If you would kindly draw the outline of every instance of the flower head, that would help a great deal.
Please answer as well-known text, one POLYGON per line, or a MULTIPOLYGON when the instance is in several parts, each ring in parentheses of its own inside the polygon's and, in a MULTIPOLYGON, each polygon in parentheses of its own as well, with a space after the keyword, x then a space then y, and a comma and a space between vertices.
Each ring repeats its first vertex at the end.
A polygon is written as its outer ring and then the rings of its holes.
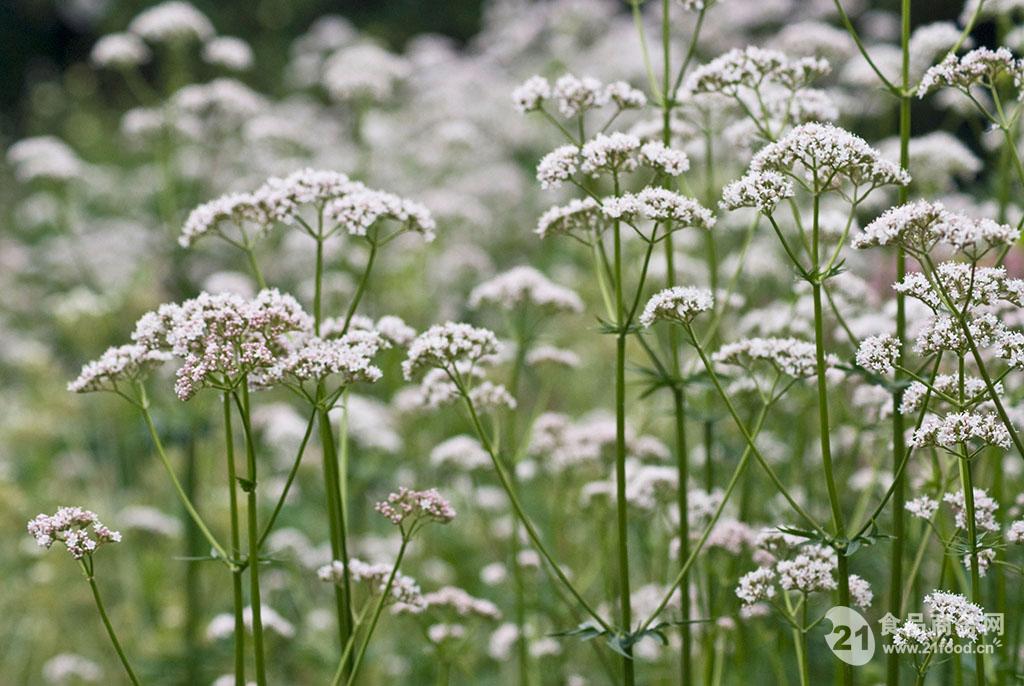
POLYGON ((406 379, 410 380, 422 370, 433 368, 455 371, 455 366, 459 364, 474 365, 496 354, 499 350, 497 339, 493 332, 463 323, 448 322, 444 324, 433 326, 414 340, 409 348, 407 359, 403 363, 403 372, 406 379))
POLYGON ((645 327, 650 327, 655 321, 662 320, 688 323, 699 314, 711 310, 714 304, 713 296, 709 290, 692 287, 673 287, 659 292, 650 298, 639 318, 640 324, 645 327))
POLYGON ((155 350, 136 344, 127 344, 121 346, 108 348, 100 358, 85 365, 77 378, 68 384, 68 390, 77 393, 83 393, 99 391, 116 391, 119 383, 140 380, 153 368, 171 359, 170 352, 155 350))
POLYGON ((95 513, 78 507, 61 507, 52 515, 40 514, 28 522, 28 533, 33 536, 39 546, 48 549, 56 542, 62 543, 73 557, 78 560, 91 555, 103 544, 121 542, 121 534, 104 526, 95 513))
POLYGON ((386 500, 376 503, 375 510, 397 526, 413 528, 422 521, 431 521, 441 523, 448 523, 456 516, 456 512, 447 500, 442 497, 436 489, 417 491, 402 487, 396 492, 389 494, 386 500))

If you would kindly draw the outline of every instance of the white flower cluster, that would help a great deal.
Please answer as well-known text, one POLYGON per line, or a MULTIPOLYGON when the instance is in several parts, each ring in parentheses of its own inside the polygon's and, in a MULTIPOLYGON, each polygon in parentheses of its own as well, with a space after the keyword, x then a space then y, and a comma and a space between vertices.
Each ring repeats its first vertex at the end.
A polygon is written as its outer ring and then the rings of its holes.
POLYGON ((938 509, 939 505, 938 501, 927 496, 921 496, 910 500, 905 503, 905 508, 907 512, 914 516, 924 520, 930 520, 934 515, 938 509))
POLYGON ((452 586, 445 586, 435 591, 423 595, 423 606, 419 608, 411 608, 400 606, 395 608, 396 612, 410 612, 416 614, 426 611, 447 611, 461 618, 472 616, 493 621, 501 621, 502 613, 494 603, 488 600, 474 597, 463 589, 452 586))
MULTIPOLYGON (((971 88, 977 85, 993 86, 1001 76, 1006 75, 1012 78, 1016 87, 1020 89, 1024 75, 1024 61, 1015 59, 1009 49, 1002 47, 995 50, 983 47, 972 50, 960 57, 950 54, 940 63, 927 70, 918 87, 917 93, 920 98, 933 91, 943 87, 952 87, 969 93, 971 88)), ((1017 98, 1024 96, 1024 91, 1020 91, 1017 98)))
POLYGON ((622 219, 628 222, 642 219, 660 222, 672 222, 675 228, 692 227, 709 231, 716 221, 712 212, 694 200, 666 188, 649 186, 634 194, 630 193, 605 198, 602 205, 602 212, 610 220, 622 219))
MULTIPOLYGON (((999 507, 998 502, 983 489, 979 488, 972 488, 976 529, 983 531, 997 532, 1000 528, 995 518, 995 514, 999 507)), ((956 526, 962 530, 967 530, 967 511, 964 490, 948 493, 943 496, 943 502, 949 504, 953 510, 956 526)))
POLYGON ((987 219, 976 219, 946 209, 941 203, 920 200, 890 208, 870 223, 853 240, 853 247, 860 249, 876 246, 899 245, 910 251, 923 253, 940 244, 971 254, 975 254, 988 248, 1012 244, 1019 239, 1019 231, 1013 227, 987 219))
POLYGON ((565 206, 555 206, 545 211, 539 219, 535 232, 541 239, 551 235, 571 235, 585 241, 592 234, 603 230, 607 225, 599 203, 593 198, 588 197, 581 199, 573 199, 565 206))
POLYGON ((153 368, 171 359, 171 353, 159 350, 154 350, 142 345, 134 344, 127 344, 120 346, 108 348, 99 358, 86 364, 77 378, 68 383, 67 389, 72 392, 79 393, 102 391, 117 391, 119 383, 140 380, 153 368))
POLYGON ((402 366, 405 379, 410 380, 424 370, 434 368, 455 373, 457 365, 475 365, 497 354, 499 350, 498 340, 492 331, 463 323, 446 322, 448 323, 433 326, 415 339, 409 347, 408 355, 402 366))
POLYGON ((781 201, 794 196, 794 188, 791 180, 778 172, 770 171, 751 171, 739 179, 730 183, 723 188, 720 206, 723 210, 730 211, 745 207, 753 207, 763 214, 770 216, 781 201))
POLYGON ((882 158, 879 152, 858 136, 846 130, 827 123, 806 123, 794 128, 779 140, 762 148, 751 161, 750 172, 774 171, 793 176, 799 166, 804 170, 803 179, 813 191, 821 192, 837 185, 842 178, 857 186, 907 185, 910 181, 910 175, 897 164, 882 158))
POLYGON ((993 306, 1002 299, 1020 307, 1024 296, 1024 280, 1007 278, 1005 267, 983 267, 963 262, 948 261, 938 264, 930 278, 921 272, 911 272, 893 286, 895 291, 918 299, 934 311, 939 310, 944 304, 940 294, 944 291, 947 300, 951 302, 958 312, 968 311, 979 306, 993 306), (936 281, 941 289, 935 287, 936 281))
POLYGON ((491 465, 491 459, 478 440, 466 435, 459 435, 448 439, 437 445, 431 450, 430 461, 433 466, 440 467, 452 465, 462 471, 472 471, 480 469, 488 469, 491 465))
MULTIPOLYGON (((796 378, 813 377, 816 373, 816 350, 813 343, 795 338, 754 337, 724 345, 712 355, 713 361, 725 364, 747 367, 753 362, 764 361, 783 374, 796 378)), ((826 366, 833 367, 840 362, 834 355, 826 355, 826 366)))
POLYGON ((20 182, 26 183, 38 180, 66 181, 80 177, 82 173, 82 162, 71 148, 64 142, 52 136, 40 136, 22 139, 10 146, 7 152, 7 160, 14 168, 15 175, 20 182))
MULTIPOLYGON (((810 593, 835 590, 838 584, 835 574, 839 562, 836 553, 830 549, 817 544, 806 544, 796 548, 794 557, 776 560, 773 555, 766 557, 762 566, 740 578, 736 593, 746 607, 773 598, 777 595, 776 582, 783 591, 798 591, 802 593, 810 593)), ((868 607, 874 598, 868 581, 856 575, 850 575, 851 598, 854 604, 862 608, 868 607)))
POLYGON ((423 205, 386 192, 370 189, 339 172, 306 168, 296 171, 284 178, 272 177, 252 193, 232 193, 200 205, 191 212, 185 223, 179 241, 183 247, 188 247, 201 237, 219 231, 220 222, 229 222, 244 231, 249 224, 258 232, 266 232, 276 223, 293 224, 303 207, 313 205, 323 207, 324 217, 334 222, 335 227, 327 231, 328 235, 342 229, 351 235, 365 236, 370 227, 380 220, 391 220, 401 224, 401 229, 419 233, 429 242, 434 239, 436 224, 429 212, 423 205))
POLYGON ((954 452, 958 450, 959 444, 975 441, 1008 449, 1011 442, 1009 433, 997 415, 990 413, 968 412, 949 413, 943 417, 931 416, 927 417, 913 434, 909 444, 913 447, 920 447, 932 445, 954 452))
POLYGON ((400 224, 403 230, 420 233, 427 242, 434 241, 436 224, 427 208, 418 202, 402 198, 392 193, 370 189, 359 189, 327 203, 324 209, 324 215, 353 236, 366 236, 369 228, 382 219, 391 220, 400 224))
POLYGON ((135 67, 148 61, 151 56, 150 50, 139 36, 129 33, 111 33, 100 38, 93 47, 90 54, 90 60, 97 68, 126 68, 135 67))
POLYGON ((468 301, 470 307, 475 309, 484 304, 491 304, 506 310, 510 310, 526 304, 553 311, 572 312, 583 312, 583 302, 575 291, 555 284, 535 268, 523 265, 515 267, 478 285, 471 291, 468 301))
POLYGON ((548 80, 540 76, 531 77, 513 91, 512 98, 515 108, 520 112, 524 113, 540 109, 548 99, 554 99, 559 113, 566 118, 572 118, 583 114, 589 110, 613 103, 619 109, 638 109, 644 107, 647 101, 642 92, 621 81, 605 84, 592 77, 577 77, 572 74, 565 74, 556 80, 553 86, 548 80))
POLYGON ((718 93, 735 97, 744 89, 756 90, 770 83, 795 91, 830 71, 829 63, 824 59, 808 57, 793 60, 777 50, 749 46, 742 49, 736 48, 693 70, 685 83, 684 90, 687 94, 718 93))
POLYGON ((340 378, 340 385, 346 387, 358 382, 372 383, 378 381, 383 375, 380 369, 372 363, 374 356, 381 350, 390 346, 377 331, 354 330, 338 338, 310 337, 285 356, 277 359, 265 372, 259 375, 258 382, 260 386, 270 386, 276 383, 285 383, 294 380, 300 383, 307 381, 323 382, 329 377, 336 376, 340 378))
POLYGON ((537 366, 543 364, 553 364, 571 368, 579 367, 581 363, 580 357, 573 351, 549 345, 539 345, 532 349, 527 353, 526 360, 527 365, 532 366, 537 366))
POLYGON ((253 50, 247 42, 239 38, 227 36, 218 36, 207 42, 203 47, 202 58, 206 63, 234 71, 244 71, 251 68, 254 61, 253 50))
POLYGON ((677 286, 660 291, 650 298, 639 318, 640 324, 646 328, 661 320, 687 323, 701 313, 711 310, 714 305, 714 299, 712 293, 708 290, 695 287, 683 286, 677 286))
MULTIPOLYGON (((392 566, 384 563, 373 564, 365 562, 357 558, 350 558, 348 566, 349 579, 353 582, 363 584, 373 597, 382 595, 387 587, 387 582, 391 574, 392 566)), ((400 572, 396 572, 386 602, 390 604, 400 604, 420 608, 424 606, 423 595, 417 582, 412 578, 400 572)), ((344 583, 345 575, 345 564, 341 561, 335 560, 317 570, 318 578, 327 583, 338 585, 344 583)))
POLYGON ((333 99, 340 101, 360 99, 385 100, 391 96, 399 83, 408 77, 411 71, 411 67, 406 60, 375 44, 367 42, 341 48, 327 59, 323 66, 321 82, 324 88, 333 99))
POLYGON ((135 16, 128 26, 128 31, 153 43, 170 43, 191 40, 202 42, 214 36, 215 30, 208 17, 191 4, 178 0, 169 0, 147 9, 135 16))
POLYGON ((900 355, 900 340, 889 334, 881 334, 866 338, 860 345, 856 354, 856 362, 860 367, 877 374, 888 374, 893 372, 900 355))
MULTIPOLYGON (((900 408, 900 414, 910 414, 920 409, 921 405, 928 394, 929 386, 919 381, 914 381, 904 390, 900 408)), ((960 378, 956 375, 940 374, 933 379, 930 386, 935 393, 954 394, 959 389, 960 378)), ((977 400, 987 393, 987 386, 984 380, 978 377, 965 376, 963 380, 966 399, 970 401, 977 400)), ((996 382, 993 387, 998 394, 1003 393, 1003 386, 1001 382, 996 382)), ((933 394, 931 398, 933 402, 938 398, 933 394)))
POLYGON ((63 543, 69 553, 76 559, 81 559, 95 552, 103 544, 121 542, 121 534, 104 526, 95 513, 78 507, 61 507, 52 515, 40 514, 28 522, 27 529, 39 546, 48 549, 56 542, 63 543))
POLYGON ((628 133, 614 132, 609 135, 601 133, 578 149, 575 145, 563 145, 551 151, 542 158, 537 166, 536 177, 544 189, 559 188, 565 181, 570 181, 578 171, 596 177, 600 172, 615 173, 633 172, 641 164, 667 176, 677 176, 689 169, 689 160, 686 154, 656 141, 643 143, 639 137, 628 133))

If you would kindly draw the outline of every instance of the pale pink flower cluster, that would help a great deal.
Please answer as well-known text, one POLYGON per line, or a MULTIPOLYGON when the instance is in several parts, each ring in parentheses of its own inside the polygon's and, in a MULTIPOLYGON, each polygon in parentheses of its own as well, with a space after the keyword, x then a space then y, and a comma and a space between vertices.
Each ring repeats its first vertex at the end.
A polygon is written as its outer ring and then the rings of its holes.
POLYGON ((173 358, 169 352, 151 349, 140 344, 126 344, 120 346, 108 348, 99 358, 86 364, 77 378, 68 383, 67 389, 72 392, 81 393, 101 391, 117 391, 119 383, 142 380, 151 369, 173 358))
MULTIPOLYGON (((933 91, 943 87, 952 87, 969 93, 971 88, 978 85, 987 86, 994 83, 1002 75, 1009 75, 1013 80, 1015 86, 1019 89, 1024 77, 1024 62, 1015 58, 1008 48, 1001 47, 994 50, 982 47, 970 51, 962 56, 950 54, 940 63, 931 67, 925 74, 917 89, 918 96, 923 97, 933 91)), ((1019 99, 1024 93, 1018 93, 1019 99)))
MULTIPOLYGON (((998 502, 983 489, 974 487, 973 494, 976 527, 980 530, 994 532, 1000 529, 999 525, 995 518, 995 514, 999 507, 998 502)), ((967 514, 964 490, 948 493, 943 496, 943 502, 947 503, 953 509, 956 526, 963 530, 967 530, 967 514)))
MULTIPOLYGON (((428 593, 423 596, 424 605, 422 609, 413 607, 412 612, 421 612, 425 610, 447 610, 460 617, 473 616, 494 621, 501 621, 502 613, 494 603, 488 600, 475 597, 461 588, 450 586, 444 586, 436 591, 428 593)), ((394 609, 398 612, 410 610, 404 607, 400 606, 394 609)))
POLYGON ((94 512, 77 507, 61 507, 52 515, 40 514, 28 522, 27 529, 29 534, 33 536, 39 546, 48 549, 56 542, 63 543, 69 553, 76 559, 81 559, 92 554, 103 544, 121 542, 121 534, 104 526, 94 512))
POLYGON ((402 487, 396 492, 389 494, 386 500, 376 503, 375 510, 396 525, 403 526, 408 522, 414 525, 420 521, 427 520, 442 523, 448 523, 456 516, 456 512, 447 500, 443 498, 436 489, 417 491, 402 487))
MULTIPOLYGON (((918 381, 913 381, 904 391, 900 408, 900 414, 909 414, 917 411, 928 394, 929 387, 918 381)), ((958 391, 960 380, 958 375, 940 374, 933 379, 931 387, 936 392, 948 394, 958 391)), ((987 392, 987 386, 984 380, 978 377, 965 376, 963 381, 966 399, 979 399, 982 394, 987 392)), ((999 395, 1004 391, 1002 382, 996 382, 993 387, 999 395)), ((938 399, 933 392, 931 399, 933 402, 938 399)))
MULTIPOLYGON (((349 578, 352 582, 363 584, 372 596, 381 596, 387 587, 387 583, 392 571, 392 565, 380 563, 376 564, 368 563, 356 558, 350 558, 348 568, 349 578)), ((423 595, 417 582, 412 578, 400 572, 395 573, 386 603, 422 608, 424 604, 423 595)), ((341 561, 336 560, 319 568, 317 572, 319 580, 336 585, 344 583, 345 575, 345 564, 341 561)))
POLYGON ((921 496, 905 502, 905 508, 907 512, 916 517, 926 520, 930 520, 938 510, 939 502, 934 499, 927 496, 921 496))
POLYGON ((176 375, 175 391, 181 400, 188 400, 204 386, 224 387, 237 383, 241 377, 252 372, 273 367, 284 352, 281 338, 287 333, 308 331, 312 326, 311 320, 295 299, 274 289, 264 289, 251 300, 232 294, 210 294, 205 292, 194 298, 179 304, 166 304, 140 318, 132 335, 133 341, 151 350, 168 351, 183 362, 176 375))

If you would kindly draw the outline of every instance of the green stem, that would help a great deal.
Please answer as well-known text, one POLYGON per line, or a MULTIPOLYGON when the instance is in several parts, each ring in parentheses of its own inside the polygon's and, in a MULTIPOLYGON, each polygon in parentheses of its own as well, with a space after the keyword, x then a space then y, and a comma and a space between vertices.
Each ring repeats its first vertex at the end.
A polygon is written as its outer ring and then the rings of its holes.
POLYGON ((251 425, 248 380, 244 377, 240 386, 240 395, 234 396, 242 422, 245 439, 247 474, 247 484, 244 489, 247 494, 247 508, 248 562, 250 581, 250 604, 252 616, 252 628, 256 679, 258 686, 265 686, 267 682, 265 657, 259 570, 259 542, 257 490, 258 477, 254 436, 251 425))
POLYGON ((102 621, 115 650, 126 672, 131 683, 136 686, 140 683, 118 639, 107 614, 92 572, 92 561, 90 556, 88 563, 83 562, 83 567, 102 621))
MULTIPOLYGON (((815 193, 813 200, 812 249, 815 277, 812 283, 812 290, 814 313, 816 362, 816 379, 820 445, 822 460, 833 523, 835 537, 841 540, 846 534, 843 514, 834 475, 830 441, 830 428, 825 353, 824 320, 823 316, 821 276, 818 272, 820 233, 820 194, 815 193)), ((838 605, 849 606, 850 602, 848 567, 848 562, 844 551, 840 549, 838 556, 838 605)), ((843 683, 849 686, 853 682, 852 669, 844 663, 841 669, 843 674, 843 683)))
MULTIPOLYGON (((399 551, 384 588, 376 605, 367 631, 355 660, 349 677, 346 683, 350 686, 354 683, 385 604, 388 600, 393 583, 405 554, 410 538, 404 535, 399 551)), ((342 661, 332 686, 337 686, 340 682, 344 664, 342 661)))
POLYGON ((318 407, 317 414, 321 441, 324 481, 327 503, 331 549, 333 558, 343 563, 343 583, 335 587, 335 600, 340 646, 344 646, 348 641, 353 629, 351 606, 351 587, 347 541, 340 524, 340 493, 335 444, 327 410, 318 407))
POLYGON ((305 450, 312 432, 316 419, 316 414, 314 411, 311 415, 297 453, 296 457, 290 470, 278 501, 271 515, 264 528, 259 540, 261 548, 271 532, 278 516, 282 510, 303 458, 305 450))
MULTIPOLYGON (((616 404, 616 438, 615 461, 616 487, 616 517, 618 540, 618 563, 620 606, 620 625, 626 633, 632 630, 631 594, 629 575, 628 530, 628 503, 626 495, 626 473, 625 469, 626 455, 625 424, 625 351, 627 335, 625 331, 626 319, 623 296, 621 228, 617 220, 614 226, 614 253, 613 258, 615 297, 617 312, 617 322, 620 328, 616 340, 615 392, 616 404)), ((633 686, 635 679, 632 649, 629 645, 624 651, 623 662, 623 676, 625 686, 633 686)), ((616 177, 614 194, 618 195, 618 181, 616 177)))
MULTIPOLYGON (((970 462, 963 445, 961 445, 961 454, 958 461, 962 488, 964 495, 965 514, 968 536, 971 582, 971 602, 982 605, 980 574, 978 555, 974 496, 970 462)), ((984 686, 985 680, 984 655, 979 651, 975 656, 975 673, 977 686, 984 686)))
POLYGON ((228 554, 212 533, 188 497, 176 475, 164 448, 148 408, 148 403, 144 397, 140 406, 143 416, 159 457, 174 486, 177 496, 196 525, 221 559, 227 564, 233 564, 228 554))
POLYGON ((611 632, 612 628, 592 607, 581 595, 552 556, 541 540, 535 527, 525 513, 490 439, 483 427, 478 414, 467 393, 462 388, 461 392, 472 424, 479 440, 491 459, 500 483, 509 499, 515 515, 522 523, 529 539, 535 548, 552 569, 559 580, 591 618, 595 620, 604 631, 611 632))
MULTIPOLYGON (((241 554, 238 499, 236 490, 238 485, 234 457, 234 438, 231 417, 231 401, 230 394, 226 392, 223 395, 223 411, 225 430, 226 459, 228 480, 232 559, 236 561, 240 560, 241 554)), ((244 569, 237 565, 232 571, 232 588, 234 623, 234 650, 235 682, 236 686, 245 686, 245 646, 244 603, 242 585, 242 577, 244 569)))
POLYGON ((361 277, 346 314, 341 334, 347 333, 351 321, 364 294, 377 253, 378 247, 376 241, 370 240, 370 249, 365 269, 361 277))
MULTIPOLYGON (((905 541, 905 489, 906 477, 901 467, 906 449, 904 436, 905 428, 900 406, 902 402, 902 390, 897 390, 893 395, 892 425, 893 467, 895 477, 892 494, 892 541, 889 586, 889 612, 898 617, 902 616, 902 594, 901 590, 905 541)), ((907 92, 909 88, 909 79, 911 19, 911 0, 901 0, 901 39, 902 61, 901 67, 902 91, 899 102, 900 163, 903 170, 909 170, 909 142, 911 131, 911 97, 907 92)), ((903 343, 906 337, 906 320, 905 295, 900 291, 896 296, 896 337, 900 347, 895 376, 896 388, 901 389, 905 375, 902 371, 903 343)), ((887 686, 898 686, 900 679, 899 655, 894 652, 887 655, 887 686)), ((902 281, 906 272, 906 257, 903 249, 899 248, 896 258, 896 282, 902 281)), ((899 186, 898 204, 907 203, 909 190, 907 186, 899 186)))

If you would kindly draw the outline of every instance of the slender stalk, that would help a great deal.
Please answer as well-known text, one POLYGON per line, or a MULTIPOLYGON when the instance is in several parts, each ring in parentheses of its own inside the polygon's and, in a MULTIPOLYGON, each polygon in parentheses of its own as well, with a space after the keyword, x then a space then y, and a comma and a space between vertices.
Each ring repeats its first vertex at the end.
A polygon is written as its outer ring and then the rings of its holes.
MULTIPOLYGON (((894 479, 892 497, 892 537, 889 588, 889 612, 896 617, 902 617, 902 596, 901 589, 905 540, 905 489, 906 477, 900 467, 906 449, 904 436, 905 428, 900 406, 902 401, 902 390, 898 390, 893 394, 892 433, 894 479)), ((909 169, 909 151, 911 104, 909 89, 911 0, 901 0, 901 39, 902 61, 901 69, 902 91, 899 101, 900 165, 905 170, 909 169)), ((901 389, 905 375, 902 370, 903 342, 906 336, 906 320, 905 295, 899 291, 896 295, 896 337, 900 348, 895 376, 896 388, 901 389)), ((899 655, 891 653, 887 655, 887 686, 899 686, 900 668, 899 655)), ((901 247, 896 255, 896 282, 902 281, 906 272, 906 255, 901 247)), ((899 186, 898 204, 906 204, 908 197, 908 186, 899 186)))
MULTIPOLYGON (((229 393, 223 393, 223 409, 229 498, 231 551, 233 560, 240 560, 241 554, 238 499, 236 490, 238 485, 234 456, 234 439, 231 416, 231 399, 229 393)), ((245 686, 245 645, 244 604, 242 585, 242 575, 245 569, 237 564, 232 571, 232 588, 234 623, 234 661, 236 686, 245 686)))
MULTIPOLYGON (((689 556, 688 487, 689 471, 689 458, 687 450, 685 390, 680 380, 679 346, 678 335, 675 327, 669 327, 668 338, 671 371, 678 384, 672 391, 673 399, 675 446, 677 473, 677 503, 679 514, 678 538, 680 542, 679 559, 685 561, 689 556)), ((693 55, 705 12, 702 8, 688 48, 686 59, 679 72, 675 87, 671 83, 671 39, 670 0, 662 0, 662 56, 663 60, 662 107, 662 143, 670 147, 672 138, 671 116, 679 83, 683 77, 685 69, 693 55)), ((689 585, 689 570, 687 569, 680 582, 680 609, 683 621, 680 627, 680 684, 690 684, 692 680, 692 631, 688 621, 691 614, 689 585)), ((676 285, 673 242, 671 226, 667 226, 664 242, 664 250, 666 269, 666 287, 670 288, 676 285)))
POLYGON ((343 583, 335 587, 335 605, 339 634, 339 646, 343 646, 347 643, 352 632, 353 624, 351 610, 351 587, 347 546, 347 541, 343 534, 340 523, 340 494, 335 444, 327 410, 320 408, 317 413, 322 451, 324 482, 326 494, 331 548, 333 558, 342 562, 344 567, 343 583))
MULTIPOLYGON (((616 220, 613 234, 614 246, 613 265, 615 281, 615 302, 617 310, 617 322, 620 329, 616 338, 615 390, 616 412, 616 439, 615 462, 616 486, 616 519, 618 539, 618 562, 620 606, 620 626, 626 633, 632 630, 631 596, 629 574, 628 531, 626 487, 625 395, 626 317, 623 298, 621 224, 616 220)), ((635 682, 635 673, 631 646, 625 646, 623 661, 623 677, 625 686, 632 686, 635 682)), ((619 193, 617 177, 615 183, 615 195, 619 193)))
MULTIPOLYGON (((745 470, 753 450, 749 444, 744 451, 716 509, 697 542, 690 551, 675 580, 657 607, 640 626, 641 631, 645 630, 653 623, 668 604, 676 589, 680 587, 685 579, 712 530, 717 523, 731 495, 745 470)), ((755 435, 759 432, 770 406, 766 404, 763 408, 756 422, 754 430, 755 435)))
MULTIPOLYGON (((977 538, 977 531, 970 457, 965 443, 961 442, 958 460, 960 478, 964 496, 964 506, 969 549, 970 567, 970 600, 977 604, 982 604, 977 538)), ((975 673, 977 686, 984 686, 985 680, 984 655, 979 651, 975 656, 975 673)), ((962 405, 965 401, 965 364, 964 357, 962 354, 959 358, 958 372, 959 384, 959 400, 962 405)))
POLYGON ((272 531, 277 518, 282 510, 295 478, 316 421, 317 414, 313 412, 310 417, 304 434, 299 446, 296 457, 290 470, 280 496, 271 515, 264 528, 259 540, 260 548, 272 531))
MULTIPOLYGON (((832 516, 835 537, 840 540, 845 537, 845 524, 834 476, 830 440, 830 428, 824 342, 824 321, 823 317, 821 275, 817 273, 819 263, 820 221, 820 194, 815 193, 813 200, 812 247, 812 255, 816 277, 812 282, 812 291, 814 312, 816 362, 816 378, 820 444, 822 461, 832 516)), ((850 606, 848 561, 844 551, 840 550, 838 556, 838 605, 850 606)), ((853 674, 851 666, 844 663, 841 668, 843 683, 848 686, 853 683, 853 674)))
MULTIPOLYGON (((405 554, 410 538, 404 535, 399 551, 384 588, 376 605, 364 638, 354 662, 350 675, 346 683, 351 686, 355 681, 385 604, 388 600, 393 583, 405 554)), ((335 686, 339 683, 339 677, 343 672, 339 669, 334 682, 335 686)))
POLYGON ((130 664, 110 621, 101 598, 93 573, 93 562, 90 556, 87 560, 83 560, 82 565, 102 621, 120 661, 124 668, 131 683, 136 686, 140 684, 139 679, 130 664))
POLYGON ((557 563, 541 540, 535 527, 526 515, 489 437, 483 427, 476 409, 464 389, 460 389, 472 424, 479 440, 491 459, 500 483, 509 499, 515 515, 522 523, 529 539, 535 548, 552 569, 559 580, 591 618, 599 624, 604 631, 610 632, 612 628, 582 596, 557 563))
POLYGON ((232 564, 228 555, 223 547, 212 533, 185 492, 175 472, 165 451, 148 407, 148 403, 144 396, 140 406, 144 419, 160 459, 171 480, 178 497, 188 513, 204 536, 221 559, 227 564, 232 564))
POLYGON ((244 488, 247 494, 247 506, 248 562, 250 581, 250 604, 252 616, 252 628, 256 681, 259 686, 267 685, 259 570, 259 542, 257 488, 258 481, 255 442, 250 421, 250 405, 247 379, 243 379, 240 385, 240 394, 235 397, 242 422, 245 439, 247 474, 247 484, 244 488))
POLYGON ((370 248, 365 269, 361 277, 346 314, 342 331, 342 334, 346 333, 359 304, 364 294, 376 257, 378 246, 375 240, 369 240, 370 248))

